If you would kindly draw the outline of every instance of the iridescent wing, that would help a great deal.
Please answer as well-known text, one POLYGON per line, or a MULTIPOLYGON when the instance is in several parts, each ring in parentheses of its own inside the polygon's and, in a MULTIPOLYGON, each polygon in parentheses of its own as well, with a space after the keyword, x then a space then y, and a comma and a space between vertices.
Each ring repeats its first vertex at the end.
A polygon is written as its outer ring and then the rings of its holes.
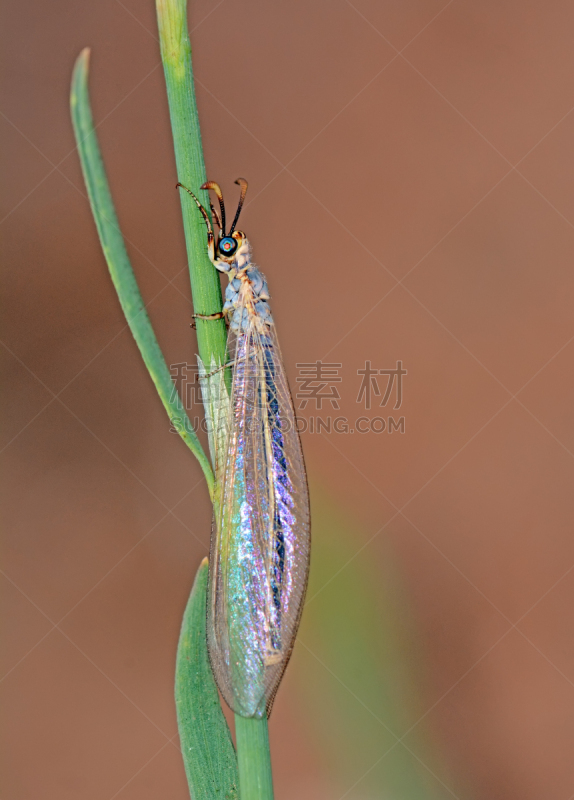
POLYGON ((308 575, 310 544, 310 523, 307 481, 293 405, 274 327, 246 314, 246 324, 241 332, 229 336, 230 357, 234 360, 231 399, 226 424, 226 446, 219 452, 216 465, 218 491, 210 558, 210 591, 208 605, 208 645, 211 663, 219 689, 229 706, 239 715, 260 717, 269 712, 278 686, 290 656, 301 613, 308 575))

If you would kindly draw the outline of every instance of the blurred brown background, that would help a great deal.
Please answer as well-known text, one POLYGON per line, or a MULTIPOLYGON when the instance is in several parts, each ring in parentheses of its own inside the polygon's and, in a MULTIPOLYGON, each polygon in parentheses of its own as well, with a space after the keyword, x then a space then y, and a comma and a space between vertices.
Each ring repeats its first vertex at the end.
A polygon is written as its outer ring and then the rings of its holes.
MULTIPOLYGON (((189 14, 208 176, 219 181, 233 206, 238 174, 249 178, 250 190, 242 222, 267 277, 292 387, 297 388, 298 364, 320 361, 339 364, 339 409, 308 403, 301 417, 405 417, 405 433, 304 433, 303 440, 312 491, 315 545, 309 601, 300 638, 270 722, 277 798, 474 798, 478 800, 566 800, 574 796, 574 645, 572 640, 574 577, 574 367, 574 8, 571 3, 364 0, 279 3, 191 0, 189 14), (356 402, 365 361, 378 370, 405 366, 402 408, 356 402)), ((144 298, 169 363, 194 362, 195 344, 173 155, 152 1, 124 0, 84 3, 7 2, 4 15, 3 174, 3 427, 4 543, 2 548, 4 797, 13 800, 142 800, 187 798, 172 697, 174 660, 180 620, 197 565, 208 549, 211 508, 198 466, 170 427, 119 309, 91 219, 69 121, 68 90, 73 60, 85 45, 92 47, 91 88, 95 119, 120 219, 144 298)))

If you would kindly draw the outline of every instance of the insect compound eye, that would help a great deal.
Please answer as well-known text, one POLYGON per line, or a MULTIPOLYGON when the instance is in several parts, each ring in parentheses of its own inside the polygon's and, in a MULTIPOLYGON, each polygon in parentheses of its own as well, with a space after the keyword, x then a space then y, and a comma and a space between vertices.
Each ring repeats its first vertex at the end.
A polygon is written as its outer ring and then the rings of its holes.
POLYGON ((237 249, 237 241, 230 237, 225 237, 220 240, 218 247, 220 253, 225 257, 229 257, 233 255, 237 249))

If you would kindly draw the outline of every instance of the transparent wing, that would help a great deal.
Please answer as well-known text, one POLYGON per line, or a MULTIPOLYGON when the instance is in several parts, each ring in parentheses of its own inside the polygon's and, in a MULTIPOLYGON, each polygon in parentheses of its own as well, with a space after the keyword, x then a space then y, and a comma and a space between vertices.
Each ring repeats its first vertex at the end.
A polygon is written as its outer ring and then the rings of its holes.
POLYGON ((304 464, 291 397, 274 328, 253 319, 244 332, 229 337, 230 355, 234 360, 231 400, 226 425, 226 445, 216 464, 218 492, 210 559, 210 594, 208 608, 208 645, 213 670, 222 695, 232 710, 244 716, 262 716, 269 712, 279 683, 290 656, 300 617, 308 576, 310 544, 310 525, 308 491, 304 464))

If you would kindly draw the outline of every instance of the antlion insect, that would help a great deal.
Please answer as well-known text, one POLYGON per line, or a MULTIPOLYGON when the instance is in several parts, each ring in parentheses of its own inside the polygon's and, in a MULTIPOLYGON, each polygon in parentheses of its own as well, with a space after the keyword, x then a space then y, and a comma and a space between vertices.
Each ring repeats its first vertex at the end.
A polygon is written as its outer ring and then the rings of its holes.
POLYGON ((215 268, 229 277, 222 314, 198 317, 205 319, 229 318, 228 353, 234 371, 229 395, 220 365, 212 365, 208 375, 203 367, 203 385, 215 430, 211 437, 216 477, 215 521, 211 544, 207 631, 209 656, 216 681, 225 700, 236 713, 246 717, 261 717, 268 714, 291 653, 299 622, 308 578, 310 543, 310 520, 307 481, 295 416, 270 307, 267 281, 251 260, 251 247, 244 233, 235 229, 247 191, 247 181, 238 178, 241 193, 237 212, 227 235, 223 195, 218 184, 210 180, 200 188, 213 190, 218 198, 221 215, 210 205, 220 232, 216 238, 206 210, 192 192, 180 183, 195 201, 207 227, 208 255, 215 268))

